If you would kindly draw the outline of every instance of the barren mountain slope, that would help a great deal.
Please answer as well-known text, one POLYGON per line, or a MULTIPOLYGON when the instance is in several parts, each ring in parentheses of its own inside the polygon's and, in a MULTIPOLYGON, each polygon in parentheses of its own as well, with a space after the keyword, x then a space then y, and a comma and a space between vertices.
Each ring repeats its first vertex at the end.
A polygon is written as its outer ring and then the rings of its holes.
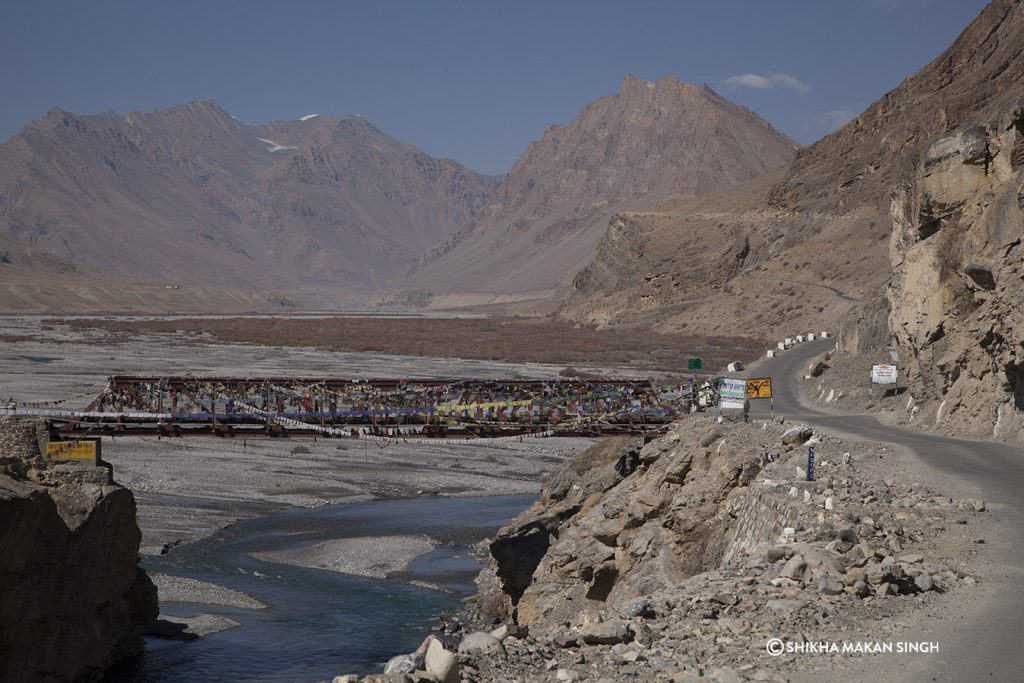
POLYGON ((766 207, 766 195, 781 174, 777 171, 721 194, 660 210, 624 214, 614 217, 599 245, 596 260, 579 273, 573 283, 573 291, 562 310, 564 316, 600 325, 646 324, 658 329, 731 334, 768 334, 786 325, 833 327, 885 284, 886 271, 877 264, 885 255, 890 228, 887 220, 868 211, 844 216, 783 211, 766 207))
POLYGON ((611 215, 722 189, 784 165, 793 157, 796 144, 755 114, 720 97, 705 85, 686 84, 669 77, 654 84, 628 75, 618 93, 590 103, 569 126, 555 125, 528 148, 476 221, 427 255, 421 266, 402 284, 403 288, 442 292, 492 293, 533 292, 541 296, 569 283, 573 274, 590 260, 611 215))
POLYGON ((800 151, 783 179, 771 192, 768 200, 774 206, 835 212, 850 210, 860 204, 875 203, 886 213, 894 186, 909 179, 922 154, 935 138, 955 129, 998 114, 1011 100, 1020 95, 1024 68, 1024 23, 1020 0, 995 0, 968 26, 947 50, 869 107, 852 122, 818 142, 800 151))
POLYGON ((799 152, 797 158, 783 173, 760 179, 718 195, 657 211, 616 216, 598 248, 598 257, 577 276, 563 313, 570 317, 607 324, 643 321, 667 329, 688 327, 725 332, 768 331, 783 328, 846 324, 850 349, 877 347, 889 339, 884 288, 890 276, 889 239, 893 229, 889 209, 893 193, 912 176, 916 161, 936 136, 1000 110, 1021 93, 1023 36, 1021 4, 1015 0, 1000 0, 987 7, 947 51, 840 130, 799 152))
POLYGON ((0 281, 10 281, 17 272, 102 279, 141 278, 150 282, 279 289, 318 285, 350 290, 381 286, 427 248, 466 223, 496 187, 497 179, 475 174, 452 161, 433 159, 410 145, 391 139, 359 117, 317 118, 259 126, 243 123, 210 102, 195 102, 146 114, 79 116, 55 109, 0 146, 0 249, 8 255, 0 261, 0 281))
POLYGON ((470 221, 495 188, 499 179, 475 174, 452 160, 431 158, 413 146, 388 137, 360 117, 350 116, 333 119, 318 117, 305 121, 281 122, 260 128, 261 136, 281 145, 296 145, 296 149, 280 153, 287 156, 263 174, 253 190, 260 199, 251 225, 260 236, 268 252, 290 272, 310 271, 320 280, 366 288, 380 287, 407 269, 414 258, 470 221))

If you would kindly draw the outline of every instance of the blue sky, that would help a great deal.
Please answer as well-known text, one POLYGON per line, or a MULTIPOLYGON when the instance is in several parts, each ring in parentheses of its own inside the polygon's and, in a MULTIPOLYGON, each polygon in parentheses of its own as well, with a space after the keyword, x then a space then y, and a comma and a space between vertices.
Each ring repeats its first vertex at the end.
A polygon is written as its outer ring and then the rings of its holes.
POLYGON ((812 142, 854 115, 940 53, 986 5, 979 0, 815 0, 558 2, 445 0, 349 2, 281 1, 64 2, 0 0, 0 141, 55 106, 85 115, 111 109, 119 113, 212 98, 235 116, 258 123, 310 114, 361 114, 388 134, 413 143, 431 155, 451 157, 481 172, 502 173, 551 123, 568 123, 587 102, 616 91, 625 73, 654 81, 669 74, 689 82, 705 82, 725 96, 754 110, 802 144, 812 142))

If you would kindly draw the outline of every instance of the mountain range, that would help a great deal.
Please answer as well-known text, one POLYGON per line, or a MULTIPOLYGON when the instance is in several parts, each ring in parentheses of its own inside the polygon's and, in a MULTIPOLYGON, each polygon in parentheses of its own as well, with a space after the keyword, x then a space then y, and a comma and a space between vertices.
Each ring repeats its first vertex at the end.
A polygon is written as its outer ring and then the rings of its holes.
POLYGON ((0 146, 0 287, 9 309, 66 307, 79 309, 264 307, 281 304, 316 307, 384 300, 432 301, 436 293, 458 293, 462 302, 481 303, 512 294, 514 298, 555 296, 591 258, 612 214, 721 189, 787 163, 797 146, 756 115, 704 87, 668 78, 655 84, 628 76, 617 93, 589 104, 569 126, 554 126, 530 146, 505 178, 480 175, 451 160, 432 158, 415 147, 389 137, 359 116, 310 116, 255 126, 233 117, 213 102, 194 102, 148 113, 77 115, 56 108, 0 146), (63 286, 64 296, 46 295, 63 286))
POLYGON ((433 244, 446 238, 492 195, 499 180, 472 172, 453 161, 432 158, 412 146, 390 138, 360 117, 306 117, 301 120, 254 127, 233 117, 211 102, 195 102, 146 114, 78 116, 55 108, 0 147, 0 233, 20 241, 20 250, 59 263, 62 271, 109 277, 152 278, 171 283, 201 283, 243 288, 331 285, 363 290, 380 286, 433 244))

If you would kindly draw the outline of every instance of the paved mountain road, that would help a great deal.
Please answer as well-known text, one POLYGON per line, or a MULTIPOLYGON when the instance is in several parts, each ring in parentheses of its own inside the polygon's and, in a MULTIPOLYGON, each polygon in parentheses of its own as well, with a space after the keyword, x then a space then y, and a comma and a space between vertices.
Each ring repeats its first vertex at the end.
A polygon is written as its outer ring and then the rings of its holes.
POLYGON ((938 655, 885 659, 877 665, 895 681, 891 667, 899 668, 898 680, 947 681, 1024 681, 1024 577, 1024 449, 1003 443, 949 438, 882 424, 873 415, 824 412, 804 405, 799 398, 799 383, 811 360, 834 345, 832 338, 799 345, 774 359, 764 359, 749 372, 749 376, 773 376, 775 414, 833 431, 910 448, 921 461, 938 471, 978 488, 992 510, 995 538, 986 537, 986 558, 993 563, 993 576, 978 586, 978 600, 973 600, 962 619, 942 618, 928 624, 929 634, 906 633, 906 640, 939 640, 938 655))

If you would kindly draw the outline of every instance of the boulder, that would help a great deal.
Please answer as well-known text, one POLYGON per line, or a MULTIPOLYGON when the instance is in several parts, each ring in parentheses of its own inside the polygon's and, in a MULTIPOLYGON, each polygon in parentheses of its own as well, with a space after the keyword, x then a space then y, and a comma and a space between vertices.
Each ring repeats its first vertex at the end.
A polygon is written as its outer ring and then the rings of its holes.
POLYGON ((843 583, 837 578, 829 576, 825 576, 819 581, 818 588, 818 592, 825 595, 839 595, 843 593, 843 583))
POLYGON ((398 655, 390 659, 386 664, 383 671, 384 674, 411 674, 415 671, 422 668, 424 664, 424 656, 418 652, 413 652, 415 653, 398 655))
POLYGON ((459 666, 454 654, 445 649, 439 640, 432 637, 426 651, 424 667, 427 673, 440 683, 460 683, 459 666))
POLYGON ((98 677, 117 660, 139 654, 143 648, 143 629, 158 618, 157 589, 137 562, 141 537, 136 518, 136 503, 131 491, 110 483, 110 472, 102 467, 69 464, 65 467, 31 471, 33 482, 0 475, 0 614, 0 680, 87 680, 98 677))
POLYGON ((800 445, 808 441, 813 435, 813 429, 807 426, 800 425, 787 429, 782 435, 781 440, 784 445, 800 445))
POLYGON ((805 581, 809 575, 808 566, 801 555, 793 555, 786 563, 780 573, 781 577, 790 579, 796 581, 805 581))
POLYGON ((478 631, 466 635, 459 644, 457 650, 461 654, 474 654, 505 655, 505 649, 500 640, 492 634, 478 631))
POLYGON ((561 648, 571 648, 577 646, 579 639, 578 634, 572 633, 559 633, 552 638, 551 642, 554 647, 561 648))
POLYGON ((603 622, 593 622, 585 624, 577 629, 580 639, 585 643, 590 645, 603 644, 615 644, 625 642, 630 639, 631 633, 626 623, 620 620, 612 620, 603 622))

